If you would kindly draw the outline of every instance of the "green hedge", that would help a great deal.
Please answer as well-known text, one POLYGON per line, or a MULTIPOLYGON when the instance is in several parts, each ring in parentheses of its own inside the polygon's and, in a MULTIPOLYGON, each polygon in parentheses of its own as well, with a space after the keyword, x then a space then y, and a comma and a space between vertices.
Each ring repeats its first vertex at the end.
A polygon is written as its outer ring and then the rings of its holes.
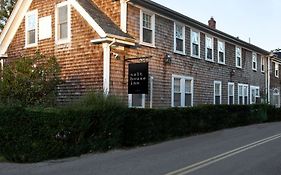
POLYGON ((86 106, 82 108, 42 109, 36 109, 17 107, 0 107, 0 155, 3 155, 7 160, 15 162, 36 162, 51 159, 55 159, 72 156, 78 156, 84 153, 102 151, 119 148, 136 146, 163 141, 169 139, 218 130, 225 128, 240 126, 268 121, 280 121, 281 111, 272 107, 262 105, 244 106, 202 106, 191 108, 157 109, 130 109, 119 107, 114 108, 111 104, 109 107, 99 108, 93 108, 86 106), (268 113, 271 117, 266 117, 268 113))

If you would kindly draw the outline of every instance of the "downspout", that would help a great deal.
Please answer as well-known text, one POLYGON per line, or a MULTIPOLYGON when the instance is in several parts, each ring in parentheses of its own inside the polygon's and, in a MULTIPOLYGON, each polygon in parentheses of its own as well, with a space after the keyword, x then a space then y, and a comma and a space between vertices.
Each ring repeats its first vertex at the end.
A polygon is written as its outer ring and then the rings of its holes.
POLYGON ((271 58, 269 55, 267 58, 267 95, 268 95, 267 99, 267 103, 270 104, 271 104, 270 93, 270 73, 271 69, 270 71, 271 63, 271 58))
POLYGON ((116 44, 116 39, 115 39, 110 43, 103 43, 103 90, 105 95, 107 96, 109 94, 110 90, 110 54, 111 50, 110 48, 115 42, 116 44))

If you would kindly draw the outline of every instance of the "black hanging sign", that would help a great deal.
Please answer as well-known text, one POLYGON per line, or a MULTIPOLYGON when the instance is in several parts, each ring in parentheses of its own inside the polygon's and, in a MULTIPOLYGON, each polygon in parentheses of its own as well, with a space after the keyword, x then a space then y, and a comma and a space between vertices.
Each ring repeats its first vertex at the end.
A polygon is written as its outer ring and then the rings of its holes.
POLYGON ((129 64, 128 77, 128 94, 148 94, 148 63, 131 63, 133 64, 129 64))

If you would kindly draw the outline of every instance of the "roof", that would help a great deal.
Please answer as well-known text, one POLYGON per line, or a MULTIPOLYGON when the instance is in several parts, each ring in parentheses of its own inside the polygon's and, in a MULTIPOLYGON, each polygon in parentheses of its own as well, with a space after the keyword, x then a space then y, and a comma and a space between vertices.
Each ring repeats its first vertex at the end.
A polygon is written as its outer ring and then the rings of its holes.
POLYGON ((239 39, 240 38, 234 37, 232 36, 219 30, 210 28, 208 25, 202 23, 182 14, 164 6, 150 0, 130 0, 130 2, 136 4, 145 8, 153 11, 175 20, 182 22, 188 25, 190 25, 190 27, 194 27, 209 34, 215 35, 216 36, 220 38, 234 43, 246 48, 251 49, 260 53, 268 55, 270 53, 269 52, 259 47, 239 39))
POLYGON ((91 0, 77 0, 77 1, 84 9, 96 22, 105 32, 105 33, 109 34, 123 37, 132 38, 131 36, 126 33, 123 32, 108 16, 98 8, 96 4, 91 0))
POLYGON ((276 54, 279 59, 281 59, 281 52, 276 52, 273 54, 276 54))

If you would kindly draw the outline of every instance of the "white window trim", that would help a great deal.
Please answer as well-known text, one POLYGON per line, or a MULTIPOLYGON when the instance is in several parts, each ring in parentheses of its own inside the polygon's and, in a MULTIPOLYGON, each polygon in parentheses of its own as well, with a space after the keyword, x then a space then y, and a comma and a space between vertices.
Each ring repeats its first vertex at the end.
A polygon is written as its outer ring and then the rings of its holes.
POLYGON ((186 55, 185 50, 186 50, 185 47, 185 29, 186 31, 185 25, 177 22, 174 22, 174 52, 179 54, 186 55), (182 26, 183 34, 183 51, 178 51, 176 48, 176 38, 177 40, 176 35, 176 26, 178 25, 182 26))
POLYGON ((235 59, 236 67, 242 69, 242 48, 237 46, 235 48, 235 59), (241 63, 240 67, 238 64, 237 57, 237 49, 240 48, 241 55, 240 56, 240 65, 241 63))
POLYGON ((64 1, 66 2, 62 2, 56 5, 55 12, 55 41, 56 45, 65 44, 70 43, 71 41, 71 7, 68 1, 64 1), (63 7, 63 6, 67 6, 68 12, 67 20, 68 24, 68 37, 64 39, 59 39, 58 36, 58 8, 63 7))
POLYGON ((146 46, 151 47, 155 47, 155 13, 152 12, 148 10, 144 9, 140 9, 140 44, 146 46), (151 19, 152 35, 152 43, 147 43, 143 41, 143 15, 144 13, 147 14, 151 15, 151 19))
POLYGON ((214 81, 214 92, 213 90, 214 94, 214 97, 213 95, 214 101, 213 99, 213 104, 215 104, 215 99, 216 101, 215 96, 216 98, 215 89, 215 85, 218 84, 220 85, 220 104, 222 104, 222 81, 214 81))
POLYGON ((214 62, 214 38, 213 37, 209 35, 205 35, 205 60, 207 61, 214 62), (212 59, 208 59, 207 56, 207 48, 208 50, 207 43, 207 38, 210 38, 212 42, 211 46, 212 46, 211 50, 212 48, 212 59))
POLYGON ((26 13, 25 18, 25 48, 36 47, 38 44, 38 10, 36 9, 37 10, 30 11, 26 13), (28 30, 27 32, 28 24, 28 16, 30 16, 31 15, 35 15, 35 43, 30 44, 26 43, 28 42, 28 30))
POLYGON ((171 100, 171 107, 175 107, 174 104, 174 79, 176 78, 180 79, 180 86, 181 90, 180 88, 181 96, 181 107, 186 107, 185 104, 185 80, 190 80, 191 82, 191 106, 193 106, 194 89, 194 81, 193 77, 186 76, 174 75, 173 73, 172 78, 172 83, 171 100))
POLYGON ((253 52, 252 52, 252 70, 257 71, 257 66, 258 68, 257 64, 258 60, 257 62, 257 53, 253 52), (255 66, 254 68, 254 64, 255 62, 255 66), (255 61, 254 59, 255 57, 255 61))
POLYGON ((219 39, 218 38, 217 45, 218 49, 217 47, 218 51, 218 54, 217 52, 218 58, 218 63, 221 64, 225 65, 226 64, 226 60, 224 59, 226 59, 225 52, 225 41, 223 41, 219 39), (223 50, 224 55, 223 59, 225 60, 222 62, 220 61, 219 54, 220 50, 219 49, 219 42, 223 43, 224 47, 224 52, 223 50))
POLYGON ((191 56, 192 57, 196 58, 201 59, 200 54, 201 56, 200 50, 201 50, 200 46, 201 48, 200 44, 201 46, 201 32, 197 30, 190 28, 190 45, 191 49, 190 47, 191 54, 190 52, 191 56), (197 55, 193 55, 193 51, 192 40, 192 32, 194 32, 198 33, 199 38, 198 45, 198 57, 197 55))
POLYGON ((142 94, 142 105, 140 106, 132 106, 133 104, 133 96, 134 95, 130 94, 128 96, 128 104, 129 108, 145 108, 145 94, 142 94))
POLYGON ((228 105, 230 105, 229 101, 230 103, 230 97, 229 99, 230 95, 229 92, 230 88, 229 88, 231 84, 233 88, 232 87, 233 97, 232 104, 235 104, 235 83, 233 82, 229 82, 228 85, 228 105))
MULTIPOLYGON (((258 91, 259 93, 258 96, 255 95, 255 98, 260 97, 260 87, 259 86, 250 86, 250 104, 254 104, 254 103, 252 103, 252 90, 254 89, 256 94, 256 90, 258 89, 258 91)), ((257 104, 255 103, 255 104, 257 104)))
POLYGON ((264 73, 265 71, 265 57, 261 56, 261 72, 264 73), (262 69, 262 67, 263 67, 263 68, 262 69))
POLYGON ((237 87, 238 90, 237 93, 238 91, 237 96, 238 98, 237 99, 238 103, 236 104, 242 105, 246 105, 245 102, 245 97, 247 97, 247 105, 249 102, 249 85, 247 84, 243 84, 239 83, 237 87), (242 103, 243 104, 240 104, 239 99, 239 86, 242 86, 242 100, 243 98, 242 103), (247 94, 244 94, 244 88, 247 87, 247 94))
POLYGON ((276 78, 279 78, 279 64, 276 62, 274 62, 274 74, 276 78))

